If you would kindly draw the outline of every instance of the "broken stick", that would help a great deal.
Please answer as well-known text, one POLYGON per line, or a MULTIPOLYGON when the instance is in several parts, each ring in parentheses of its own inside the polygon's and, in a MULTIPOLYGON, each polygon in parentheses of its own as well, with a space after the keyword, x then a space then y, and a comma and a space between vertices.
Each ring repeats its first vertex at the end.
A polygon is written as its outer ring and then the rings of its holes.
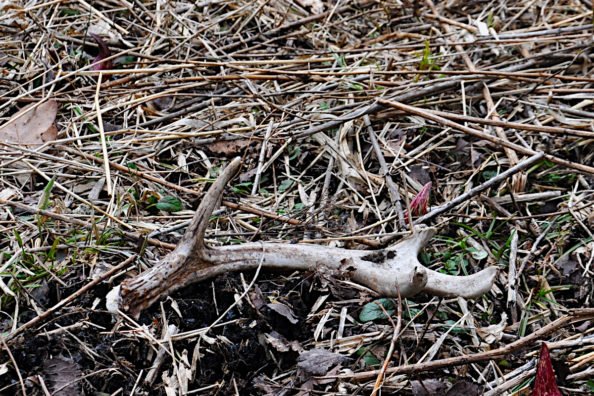
POLYGON ((256 269, 260 266, 271 269, 292 271, 296 270, 311 271, 324 267, 348 275, 352 280, 369 288, 386 297, 410 297, 424 291, 438 296, 476 298, 489 291, 494 281, 497 271, 496 267, 490 267, 470 276, 450 276, 423 267, 416 256, 436 232, 434 228, 417 226, 414 234, 395 245, 382 250, 352 250, 323 246, 280 243, 256 243, 219 247, 208 247, 203 240, 212 213, 219 203, 225 187, 238 171, 242 161, 237 157, 226 168, 207 192, 185 234, 175 249, 166 256, 161 263, 135 277, 124 281, 108 293, 106 305, 111 312, 124 311, 136 317, 145 309, 163 297, 187 285, 215 277, 224 273, 256 269))

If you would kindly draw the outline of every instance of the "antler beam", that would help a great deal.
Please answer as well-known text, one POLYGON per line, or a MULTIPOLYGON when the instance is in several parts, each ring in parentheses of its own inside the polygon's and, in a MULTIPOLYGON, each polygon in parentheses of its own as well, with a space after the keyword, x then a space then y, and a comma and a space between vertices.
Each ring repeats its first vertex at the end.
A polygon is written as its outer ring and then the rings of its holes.
POLYGON ((259 267, 281 270, 313 270, 324 267, 348 274, 352 280, 366 286, 387 297, 410 297, 424 291, 437 296, 459 296, 467 298, 477 298, 491 289, 497 272, 496 267, 490 267, 470 276, 449 276, 423 267, 418 260, 417 255, 435 233, 435 228, 417 227, 412 235, 393 246, 382 250, 352 250, 322 246, 279 243, 251 243, 221 247, 210 247, 205 244, 204 239, 210 216, 219 203, 225 187, 238 171, 241 165, 240 159, 236 158, 226 168, 211 187, 200 204, 189 227, 176 248, 165 257, 161 263, 135 277, 124 281, 108 293, 106 305, 112 313, 121 310, 137 317, 145 309, 163 297, 187 285, 209 279, 224 273, 255 269, 259 267))

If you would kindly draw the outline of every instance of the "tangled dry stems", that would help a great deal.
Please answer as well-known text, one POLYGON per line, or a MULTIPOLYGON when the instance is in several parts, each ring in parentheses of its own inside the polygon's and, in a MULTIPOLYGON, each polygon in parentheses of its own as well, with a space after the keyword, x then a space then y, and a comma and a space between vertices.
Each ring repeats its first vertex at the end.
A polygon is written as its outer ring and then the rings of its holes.
MULTIPOLYGON (((245 171, 225 190, 226 198, 205 235, 210 246, 251 243, 253 239, 278 242, 294 241, 352 249, 383 248, 407 233, 409 204, 427 181, 433 182, 431 211, 439 236, 425 252, 430 269, 462 273, 497 266, 502 269, 491 292, 469 305, 465 300, 429 298, 403 299, 404 314, 390 373, 451 354, 461 357, 500 348, 561 320, 565 329, 541 335, 560 347, 557 358, 570 366, 565 385, 570 392, 583 392, 591 375, 591 329, 564 321, 566 310, 592 305, 592 151, 591 5, 586 1, 408 4, 363 1, 335 4, 323 1, 321 13, 299 2, 116 2, 29 2, 24 7, 1 5, 0 114, 4 123, 25 105, 53 98, 58 102, 58 140, 37 148, 1 143, 0 163, 0 215, 0 285, 2 289, 3 333, 20 334, 14 329, 29 322, 26 340, 47 339, 42 347, 10 338, 13 361, 1 354, 11 371, 0 378, 3 393, 45 373, 39 361, 53 355, 79 353, 90 363, 82 381, 91 391, 106 382, 111 393, 138 383, 145 360, 131 348, 100 352, 107 339, 116 346, 141 344, 161 351, 157 337, 177 315, 173 303, 149 309, 141 324, 129 319, 107 336, 97 329, 109 323, 92 302, 106 297, 99 281, 87 301, 82 293, 60 305, 64 295, 77 290, 82 276, 102 274, 102 266, 117 265, 138 254, 140 258, 108 281, 117 283, 160 262, 179 240, 207 186, 234 155, 242 154, 245 171), (548 157, 450 208, 447 204, 537 153, 542 151, 548 157), (101 35, 111 50, 114 70, 91 71, 97 51, 89 33, 101 35), (166 197, 175 197, 187 210, 174 213, 156 211, 154 204, 166 197), (51 291, 31 292, 42 287, 44 278, 51 291), (132 363, 114 367, 116 360, 132 363)), ((266 358, 259 382, 239 368, 235 377, 225 376, 225 362, 207 360, 230 352, 222 338, 191 356, 205 364, 185 365, 183 350, 194 351, 198 342, 235 333, 239 345, 261 345, 242 337, 242 321, 216 322, 229 296, 244 296, 245 288, 239 281, 201 295, 201 287, 190 290, 217 309, 192 314, 215 326, 182 323, 180 333, 171 336, 172 356, 164 354, 176 368, 191 367, 190 386, 230 392, 235 388, 295 388, 291 368, 273 366, 266 358), (209 377, 208 367, 221 368, 209 377)), ((394 328, 383 322, 363 325, 356 320, 360 307, 371 299, 366 293, 344 300, 321 286, 322 302, 299 316, 307 329, 300 342, 352 355, 359 350, 383 357, 382 346, 394 328)), ((441 366, 432 377, 463 376, 486 387, 492 394, 511 390, 530 377, 530 353, 504 362, 476 360, 458 369, 441 366)), ((268 300, 294 306, 292 282, 304 281, 299 277, 264 279, 258 282, 268 300)), ((413 376, 393 375, 383 381, 385 391, 409 388, 413 376)), ((268 319, 247 309, 248 303, 234 308, 236 315, 269 327, 268 319)), ((341 376, 337 384, 355 393, 373 387, 341 376)), ((267 356, 286 357, 269 342, 265 347, 267 356)), ((365 379, 370 367, 351 366, 365 379)), ((191 298, 174 295, 176 304, 184 304, 191 298)), ((156 387, 171 386, 158 376, 156 387)))

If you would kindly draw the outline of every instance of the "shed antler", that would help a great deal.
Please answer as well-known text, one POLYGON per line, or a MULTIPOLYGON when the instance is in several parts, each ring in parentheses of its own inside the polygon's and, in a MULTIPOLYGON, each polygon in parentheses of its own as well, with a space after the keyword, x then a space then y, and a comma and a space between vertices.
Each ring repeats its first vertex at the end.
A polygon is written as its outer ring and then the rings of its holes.
POLYGON ((418 262, 417 255, 435 233, 435 228, 417 227, 414 234, 391 247, 378 251, 352 250, 323 246, 280 243, 249 243, 215 248, 205 245, 204 238, 210 215, 217 206, 225 187, 240 168, 240 159, 236 158, 226 168, 207 192, 185 234, 175 249, 166 256, 161 263, 135 277, 124 281, 108 293, 106 305, 111 312, 122 310, 136 317, 145 309, 164 296, 185 286, 229 272, 255 269, 260 266, 280 270, 316 270, 319 266, 348 273, 353 281, 366 286, 387 297, 396 297, 399 292, 402 297, 413 296, 423 291, 440 296, 458 296, 475 299, 490 290, 497 272, 496 268, 490 267, 470 276, 450 276, 427 269, 418 262))

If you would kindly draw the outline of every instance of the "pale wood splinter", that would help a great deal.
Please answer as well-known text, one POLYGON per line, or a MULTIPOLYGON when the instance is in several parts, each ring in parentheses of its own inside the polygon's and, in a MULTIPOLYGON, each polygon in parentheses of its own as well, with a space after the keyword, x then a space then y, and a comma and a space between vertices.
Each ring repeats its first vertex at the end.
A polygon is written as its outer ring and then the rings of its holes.
POLYGON ((445 297, 477 298, 490 290, 497 274, 496 267, 490 267, 470 276, 451 276, 428 269, 421 265, 417 257, 420 249, 424 247, 435 233, 435 228, 417 226, 411 236, 388 248, 374 251, 364 250, 352 250, 313 245, 280 243, 247 243, 240 245, 213 247, 205 245, 204 238, 210 216, 219 203, 225 187, 238 171, 241 165, 240 159, 236 158, 226 168, 207 192, 186 232, 175 249, 166 256, 161 263, 146 271, 123 282, 108 293, 106 305, 111 312, 124 311, 136 318, 145 309, 163 297, 185 286, 229 272, 251 270, 259 267, 271 269, 292 271, 296 270, 313 271, 324 267, 348 276, 354 281, 369 288, 386 297, 410 297, 422 292, 445 297))

